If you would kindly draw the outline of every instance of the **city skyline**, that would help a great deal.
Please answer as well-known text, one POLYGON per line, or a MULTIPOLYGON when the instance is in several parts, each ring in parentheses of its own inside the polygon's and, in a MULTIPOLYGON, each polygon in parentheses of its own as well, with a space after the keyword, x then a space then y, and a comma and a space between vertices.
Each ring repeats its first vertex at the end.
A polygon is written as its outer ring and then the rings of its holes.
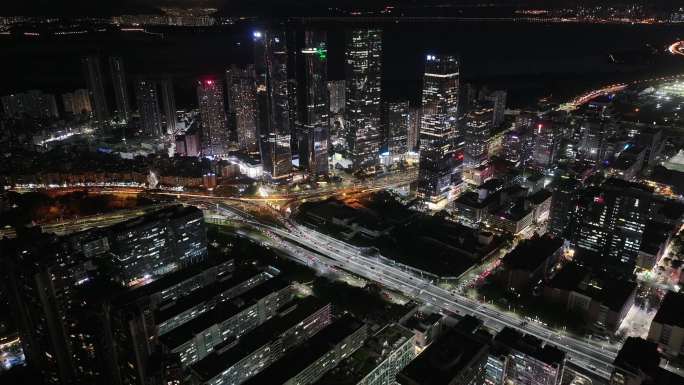
POLYGON ((8 54, 0 78, 0 149, 0 384, 69 385, 295 385, 674 385, 684 383, 684 293, 684 72, 683 8, 639 3, 603 4, 435 2, 340 2, 325 9, 307 0, 287 3, 233 4, 215 9, 210 1, 188 7, 168 2, 155 12, 111 13, 109 5, 85 6, 78 12, 102 11, 102 17, 0 17, 0 45, 8 54))

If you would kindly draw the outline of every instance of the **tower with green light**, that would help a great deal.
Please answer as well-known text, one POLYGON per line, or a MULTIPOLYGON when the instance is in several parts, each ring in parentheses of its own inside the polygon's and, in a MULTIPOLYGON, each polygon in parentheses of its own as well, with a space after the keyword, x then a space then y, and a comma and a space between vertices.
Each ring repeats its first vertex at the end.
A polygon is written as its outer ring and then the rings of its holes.
POLYGON ((303 103, 301 125, 298 129, 300 164, 306 168, 312 178, 317 178, 328 174, 329 110, 329 95, 327 87, 327 37, 325 31, 305 30, 304 47, 301 52, 305 68, 303 72, 304 77, 303 82, 298 83, 303 87, 302 93, 303 103))

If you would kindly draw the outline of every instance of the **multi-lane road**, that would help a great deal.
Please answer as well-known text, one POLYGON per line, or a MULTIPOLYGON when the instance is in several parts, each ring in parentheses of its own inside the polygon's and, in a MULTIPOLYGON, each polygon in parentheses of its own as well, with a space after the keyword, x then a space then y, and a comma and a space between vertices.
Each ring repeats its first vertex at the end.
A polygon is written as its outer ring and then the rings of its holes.
POLYGON ((564 350, 570 361, 602 378, 607 379, 612 371, 612 363, 616 355, 615 348, 598 345, 592 341, 583 340, 549 328, 537 322, 522 320, 514 314, 507 313, 442 288, 409 272, 404 271, 392 265, 385 264, 380 258, 370 255, 366 251, 306 227, 289 222, 286 228, 278 228, 263 224, 254 218, 227 205, 219 204, 217 208, 219 213, 235 220, 241 221, 268 236, 272 247, 282 250, 295 260, 301 263, 323 271, 342 270, 364 278, 440 309, 445 313, 461 315, 470 314, 482 319, 488 327, 497 330, 507 326, 535 336, 564 350))

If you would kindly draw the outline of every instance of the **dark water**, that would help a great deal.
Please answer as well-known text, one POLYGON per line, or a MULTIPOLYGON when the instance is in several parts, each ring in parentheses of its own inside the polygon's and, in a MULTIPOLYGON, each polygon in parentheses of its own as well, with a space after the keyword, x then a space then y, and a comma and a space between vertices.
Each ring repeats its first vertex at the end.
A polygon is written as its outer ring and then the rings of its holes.
MULTIPOLYGON (((414 103, 418 100, 423 59, 427 53, 449 52, 460 54, 462 61, 462 77, 465 81, 507 89, 512 106, 523 106, 551 94, 560 99, 591 87, 619 80, 649 77, 654 74, 684 73, 684 57, 675 57, 666 53, 664 48, 680 37, 684 37, 684 26, 533 24, 506 22, 455 22, 451 23, 404 23, 383 25, 383 94, 388 100, 407 99, 414 103), (616 64, 609 59, 611 53, 623 63, 616 64)), ((160 76, 171 73, 176 80, 178 105, 189 107, 195 104, 194 86, 196 78, 213 74, 220 77, 228 64, 251 61, 250 36, 255 27, 243 25, 219 30, 162 30, 164 38, 142 33, 113 32, 67 38, 32 38, 0 37, 0 94, 35 88, 58 93, 85 86, 79 62, 80 55, 96 52, 105 55, 117 54, 123 56, 131 81, 137 76, 160 76)), ((325 24, 330 35, 329 74, 331 78, 343 78, 343 58, 344 32, 350 24, 325 24)))

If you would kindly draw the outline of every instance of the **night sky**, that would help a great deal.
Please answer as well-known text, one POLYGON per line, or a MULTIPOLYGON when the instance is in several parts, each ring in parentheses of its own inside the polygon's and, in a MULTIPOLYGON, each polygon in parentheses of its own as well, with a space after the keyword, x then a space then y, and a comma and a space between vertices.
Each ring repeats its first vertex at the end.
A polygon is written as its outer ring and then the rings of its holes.
MULTIPOLYGON (((489 1, 467 0, 365 0, 361 1, 349 0, 262 0, 258 1, 246 0, 24 0, 20 1, 10 0, 2 0, 0 7, 0 15, 22 15, 103 16, 126 13, 150 13, 161 7, 175 6, 180 7, 215 7, 227 14, 255 14, 263 15, 269 12, 274 15, 323 14, 329 8, 378 9, 387 5, 402 6, 408 8, 447 4, 457 6, 476 7, 481 3, 506 7, 518 7, 522 8, 541 7, 547 8, 554 7, 576 6, 578 3, 607 5, 612 4, 625 4, 623 0, 585 0, 580 2, 571 0, 507 0, 489 1)), ((681 0, 637 0, 632 3, 641 3, 656 9, 668 9, 681 4, 681 0)))

